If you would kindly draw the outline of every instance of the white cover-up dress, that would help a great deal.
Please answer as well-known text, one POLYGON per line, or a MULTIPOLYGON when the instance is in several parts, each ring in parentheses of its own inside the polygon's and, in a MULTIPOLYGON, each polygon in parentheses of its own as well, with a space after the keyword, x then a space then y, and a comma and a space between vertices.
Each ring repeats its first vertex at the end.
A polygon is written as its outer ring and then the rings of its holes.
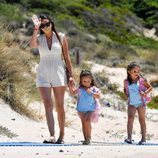
MULTIPOLYGON (((65 67, 62 56, 62 50, 59 42, 54 32, 53 33, 52 42, 52 46, 50 51, 47 44, 47 41, 45 35, 43 34, 38 37, 39 47, 38 46, 40 56, 40 60, 39 64, 37 68, 37 72, 36 85, 38 87, 53 87, 66 86, 67 84, 66 74, 65 71, 65 67)), ((63 33, 59 33, 61 40, 62 41, 65 35, 63 33)))

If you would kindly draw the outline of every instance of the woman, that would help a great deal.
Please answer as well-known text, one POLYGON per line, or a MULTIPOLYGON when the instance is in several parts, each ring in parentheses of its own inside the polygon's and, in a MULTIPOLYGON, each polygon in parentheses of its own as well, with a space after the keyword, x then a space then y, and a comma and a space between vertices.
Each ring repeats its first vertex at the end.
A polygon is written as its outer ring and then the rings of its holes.
POLYGON ((57 32, 54 25, 53 21, 46 15, 41 14, 38 20, 38 18, 33 16, 32 19, 34 23, 34 29, 30 44, 32 48, 37 48, 39 49, 40 57, 40 62, 37 71, 37 79, 36 83, 43 101, 45 109, 47 123, 50 134, 50 138, 46 140, 43 141, 43 143, 55 143, 60 144, 64 143, 64 131, 65 121, 64 100, 64 96, 66 88, 67 83, 68 83, 70 87, 74 82, 72 72, 72 67, 69 54, 68 51, 68 44, 65 35, 61 33, 59 35, 57 32), (59 128, 60 130, 59 137, 56 142, 55 135, 53 109, 53 104, 51 96, 51 91, 53 90, 56 103, 56 107, 58 118, 59 128), (61 56, 64 56, 65 61, 69 74, 70 78, 68 82, 67 79, 65 70, 65 66, 63 62, 63 57, 61 56), (40 35, 38 36, 37 37, 39 31, 40 35))

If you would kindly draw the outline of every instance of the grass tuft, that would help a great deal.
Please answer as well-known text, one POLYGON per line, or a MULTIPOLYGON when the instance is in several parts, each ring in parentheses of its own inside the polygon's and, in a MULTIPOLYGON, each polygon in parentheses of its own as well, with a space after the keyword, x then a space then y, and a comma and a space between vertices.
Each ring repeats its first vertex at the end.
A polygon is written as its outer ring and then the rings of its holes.
POLYGON ((18 135, 12 132, 7 128, 2 126, 0 126, 0 135, 7 136, 9 138, 17 137, 18 135))

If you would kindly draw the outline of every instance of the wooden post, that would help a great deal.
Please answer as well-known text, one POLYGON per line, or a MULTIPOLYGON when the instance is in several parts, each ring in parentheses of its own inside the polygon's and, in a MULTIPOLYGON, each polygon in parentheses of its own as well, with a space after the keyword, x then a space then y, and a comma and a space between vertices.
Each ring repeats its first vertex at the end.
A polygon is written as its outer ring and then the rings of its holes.
POLYGON ((76 65, 80 65, 80 55, 78 47, 75 52, 76 61, 76 65))

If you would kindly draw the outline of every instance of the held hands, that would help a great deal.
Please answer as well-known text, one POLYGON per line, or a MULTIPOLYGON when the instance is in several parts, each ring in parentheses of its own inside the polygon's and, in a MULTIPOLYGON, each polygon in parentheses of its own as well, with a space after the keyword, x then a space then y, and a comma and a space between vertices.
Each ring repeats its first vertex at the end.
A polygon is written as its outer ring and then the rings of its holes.
POLYGON ((74 78, 72 77, 69 78, 69 84, 68 82, 69 86, 74 86, 75 84, 74 78))
POLYGON ((69 79, 68 86, 70 94, 70 95, 74 95, 75 93, 75 82, 73 78, 71 76, 69 79))
POLYGON ((35 30, 38 30, 41 24, 41 19, 37 19, 39 18, 34 14, 32 17, 32 20, 34 24, 35 28, 35 30))

